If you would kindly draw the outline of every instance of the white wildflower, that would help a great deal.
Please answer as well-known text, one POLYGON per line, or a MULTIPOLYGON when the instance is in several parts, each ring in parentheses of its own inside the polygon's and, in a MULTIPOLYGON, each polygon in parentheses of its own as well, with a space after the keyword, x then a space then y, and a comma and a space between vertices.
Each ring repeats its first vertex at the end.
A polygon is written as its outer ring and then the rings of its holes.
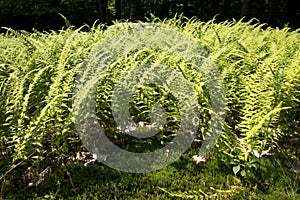
POLYGON ((202 156, 195 155, 191 158, 195 159, 193 160, 196 161, 196 165, 197 164, 201 162, 206 162, 206 158, 202 156))
POLYGON ((93 159, 96 160, 97 160, 98 157, 97 154, 93 153, 92 156, 93 159))
POLYGON ((264 155, 270 155, 269 152, 271 149, 271 147, 269 147, 268 150, 263 151, 260 153, 256 150, 253 151, 254 156, 257 156, 255 157, 260 158, 264 155))

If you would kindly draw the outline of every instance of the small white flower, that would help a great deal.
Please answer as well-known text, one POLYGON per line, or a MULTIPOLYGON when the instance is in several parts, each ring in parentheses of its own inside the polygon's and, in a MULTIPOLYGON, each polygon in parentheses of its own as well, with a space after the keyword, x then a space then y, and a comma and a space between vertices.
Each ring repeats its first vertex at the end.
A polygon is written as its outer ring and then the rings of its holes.
POLYGON ((28 187, 32 187, 36 185, 35 184, 31 182, 28 184, 28 187))
POLYGON ((195 155, 191 158, 195 159, 193 160, 196 161, 196 165, 197 164, 201 162, 206 162, 206 158, 202 156, 195 155))
POLYGON ((170 153, 169 149, 166 149, 165 151, 165 155, 168 156, 169 156, 169 151, 170 153))
POLYGON ((256 150, 253 151, 253 154, 258 158, 260 158, 264 155, 270 155, 269 152, 271 149, 271 147, 269 147, 268 150, 263 151, 260 153, 256 150))
POLYGON ((145 126, 145 123, 143 121, 139 121, 138 124, 138 126, 143 127, 145 126))
POLYGON ((127 126, 126 127, 124 131, 125 133, 129 133, 133 131, 137 128, 135 125, 136 124, 130 124, 127 126))
POLYGON ((97 154, 94 154, 93 152, 92 157, 94 160, 97 160, 97 154))

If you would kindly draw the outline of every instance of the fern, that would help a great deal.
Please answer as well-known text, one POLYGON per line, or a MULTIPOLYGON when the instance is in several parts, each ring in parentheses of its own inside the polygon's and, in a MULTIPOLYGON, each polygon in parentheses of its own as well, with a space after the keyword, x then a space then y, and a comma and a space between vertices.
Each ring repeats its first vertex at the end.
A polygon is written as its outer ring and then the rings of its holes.
MULTIPOLYGON (((226 88, 227 105, 227 117, 217 148, 223 160, 228 163, 233 160, 247 162, 254 157, 253 151, 260 151, 276 146, 286 137, 295 137, 299 133, 300 89, 300 41, 299 30, 292 31, 287 28, 281 29, 272 29, 263 24, 256 23, 254 19, 245 23, 241 21, 226 21, 218 24, 214 20, 204 23, 195 18, 189 19, 180 16, 162 21, 152 16, 150 23, 181 33, 204 47, 220 71, 226 88)), ((47 33, 18 31, 7 29, 6 33, 0 35, 0 146, 2 157, 9 161, 4 169, 14 169, 21 162, 26 166, 53 160, 63 157, 82 147, 79 142, 73 119, 72 100, 73 87, 76 75, 81 73, 82 77, 86 76, 93 66, 87 66, 86 72, 79 72, 80 68, 87 56, 100 43, 126 30, 117 28, 106 30, 103 25, 90 27, 87 33, 72 27, 57 32, 53 31, 47 33)), ((117 82, 127 71, 148 63, 166 65, 181 73, 196 93, 202 120, 197 135, 202 142, 212 115, 210 108, 210 97, 206 83, 201 74, 196 73, 195 67, 178 54, 157 49, 136 49, 122 55, 109 66, 98 83, 96 94, 96 111, 98 119, 110 138, 116 143, 126 148, 130 144, 140 149, 142 141, 128 137, 117 129, 116 123, 112 116, 111 104, 112 96, 111 92, 117 82)), ((140 151, 152 151, 150 143, 159 148, 160 142, 169 143, 175 135, 180 123, 180 106, 173 92, 162 87, 149 84, 135 90, 130 100, 130 113, 134 121, 150 122, 149 115, 151 106, 159 102, 168 112, 166 124, 158 136, 146 141, 149 145, 140 151)), ((174 45, 171 49, 175 51, 181 47, 174 45)), ((175 77, 167 77, 167 81, 172 82, 175 77)), ((102 58, 107 55, 96 55, 102 58)))

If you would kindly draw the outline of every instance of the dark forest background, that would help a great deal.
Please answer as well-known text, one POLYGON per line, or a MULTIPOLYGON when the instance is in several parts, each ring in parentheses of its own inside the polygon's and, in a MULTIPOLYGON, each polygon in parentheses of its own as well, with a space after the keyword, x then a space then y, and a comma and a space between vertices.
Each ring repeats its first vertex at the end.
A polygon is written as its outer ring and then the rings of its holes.
POLYGON ((294 29, 299 28, 300 14, 300 0, 151 0, 72 0, 0 0, 0 27, 10 27, 14 29, 19 29, 32 30, 32 28, 39 30, 57 30, 66 25, 59 13, 66 17, 76 28, 85 24, 92 25, 98 19, 100 23, 111 24, 113 20, 129 19, 132 21, 141 20, 145 20, 145 17, 149 17, 151 13, 162 19, 172 17, 176 14, 182 14, 187 17, 191 17, 195 16, 202 21, 208 21, 217 15, 216 21, 220 21, 243 18, 247 19, 256 18, 262 23, 266 23, 271 26, 281 28, 288 24, 288 26, 294 29))

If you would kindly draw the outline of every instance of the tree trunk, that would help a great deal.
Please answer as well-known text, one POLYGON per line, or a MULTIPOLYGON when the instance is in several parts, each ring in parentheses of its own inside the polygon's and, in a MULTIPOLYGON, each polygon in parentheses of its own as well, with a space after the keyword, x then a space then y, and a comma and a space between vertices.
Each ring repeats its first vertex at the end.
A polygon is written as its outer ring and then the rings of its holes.
POLYGON ((204 1, 200 1, 200 19, 203 20, 204 12, 204 1))
POLYGON ((130 3, 130 20, 135 20, 136 18, 136 9, 137 5, 135 1, 136 0, 131 0, 130 3))
POLYGON ((288 0, 287 3, 287 13, 286 20, 284 21, 288 22, 291 27, 295 28, 299 28, 300 9, 300 1, 288 0))
POLYGON ((103 23, 107 22, 107 12, 108 0, 97 0, 98 6, 98 14, 100 22, 104 22, 103 23))
POLYGON ((241 11, 240 18, 243 18, 243 16, 246 20, 250 18, 250 0, 243 0, 242 3, 242 7, 241 11))
POLYGON ((115 0, 115 7, 116 15, 116 19, 121 19, 121 0, 115 0))
POLYGON ((267 18, 267 22, 270 24, 272 24, 272 19, 274 10, 275 0, 271 0, 269 3, 269 12, 267 18))
POLYGON ((169 16, 169 11, 170 5, 169 4, 169 0, 163 0, 163 3, 161 11, 161 16, 164 20, 164 18, 168 18, 169 16))
POLYGON ((229 8, 230 10, 230 4, 229 0, 224 0, 224 5, 223 10, 224 18, 226 19, 230 18, 230 13, 229 8))
POLYGON ((218 14, 219 4, 219 0, 213 0, 212 3, 212 16, 213 14, 212 18, 213 17, 218 14))
POLYGON ((188 9, 188 0, 184 0, 183 3, 183 12, 186 17, 188 17, 189 14, 188 9))

